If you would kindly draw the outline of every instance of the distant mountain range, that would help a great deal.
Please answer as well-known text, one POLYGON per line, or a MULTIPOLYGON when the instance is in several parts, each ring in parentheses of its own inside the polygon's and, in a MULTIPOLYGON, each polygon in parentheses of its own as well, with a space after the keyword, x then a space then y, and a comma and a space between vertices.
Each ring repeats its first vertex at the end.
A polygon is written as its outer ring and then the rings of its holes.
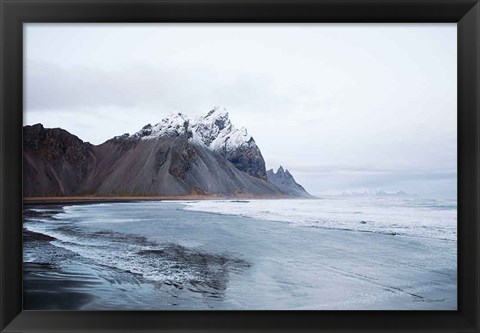
POLYGON ((209 195, 265 197, 310 197, 303 187, 296 183, 292 175, 281 167, 278 172, 266 171, 265 162, 258 146, 245 128, 238 129, 234 127, 225 108, 217 106, 205 115, 192 121, 181 113, 166 118, 156 125, 148 124, 136 133, 117 136, 99 145, 93 145, 60 128, 48 129, 39 124, 24 127, 24 197, 90 195, 113 196, 148 196, 209 195))
POLYGON ((387 196, 404 197, 414 196, 416 195, 409 194, 403 191, 391 192, 386 192, 382 190, 374 192, 370 191, 356 192, 357 191, 348 192, 344 192, 340 195, 343 196, 368 196, 383 197, 387 196))

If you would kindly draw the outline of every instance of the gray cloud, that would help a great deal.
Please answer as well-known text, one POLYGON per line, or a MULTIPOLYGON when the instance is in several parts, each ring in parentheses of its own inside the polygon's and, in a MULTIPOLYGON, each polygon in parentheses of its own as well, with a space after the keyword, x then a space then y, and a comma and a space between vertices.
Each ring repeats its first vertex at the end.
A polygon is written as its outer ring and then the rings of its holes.
MULTIPOLYGON (((234 105, 249 105, 248 101, 255 100, 263 107, 268 100, 277 100, 283 98, 279 96, 274 98, 274 93, 269 89, 272 85, 267 79, 250 75, 222 76, 206 68, 189 70, 184 69, 154 66, 150 67, 132 64, 116 70, 89 67, 76 65, 70 66, 64 66, 54 63, 32 60, 26 65, 26 74, 28 78, 26 86, 26 107, 29 112, 52 110, 61 110, 65 112, 77 112, 86 108, 92 109, 108 107, 131 108, 144 108, 174 111, 178 108, 185 107, 191 110, 195 105, 204 104, 212 106, 212 101, 220 101, 227 100, 234 105)), ((285 103, 287 98, 283 97, 285 103)))

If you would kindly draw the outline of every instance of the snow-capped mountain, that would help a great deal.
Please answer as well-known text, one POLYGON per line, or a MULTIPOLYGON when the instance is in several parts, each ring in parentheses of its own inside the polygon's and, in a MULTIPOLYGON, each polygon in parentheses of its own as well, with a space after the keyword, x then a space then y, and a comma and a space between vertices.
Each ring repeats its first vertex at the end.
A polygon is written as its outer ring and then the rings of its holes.
POLYGON ((24 127, 24 193, 29 196, 86 195, 166 195, 211 194, 233 196, 278 197, 296 195, 284 190, 268 180, 263 157, 253 138, 245 128, 237 128, 232 124, 227 111, 224 107, 216 107, 204 116, 193 120, 181 113, 173 114, 154 125, 148 124, 131 136, 127 133, 113 138, 98 146, 86 143, 66 131, 59 129, 46 129, 40 124, 24 127))
POLYGON ((148 124, 139 131, 132 135, 127 134, 115 137, 115 139, 123 139, 127 138, 131 139, 152 140, 164 137, 172 137, 184 135, 194 144, 203 145, 210 150, 221 154, 224 156, 240 170, 252 176, 265 180, 267 179, 266 174, 265 162, 261 153, 253 138, 244 127, 237 129, 231 122, 228 112, 224 106, 216 106, 205 115, 192 120, 187 116, 181 112, 168 116, 155 125, 148 124))
POLYGON ((115 138, 127 137, 133 139, 151 140, 160 138, 166 136, 175 136, 187 134, 194 142, 203 144, 213 151, 223 152, 234 150, 243 145, 248 145, 248 142, 253 139, 244 127, 237 130, 231 122, 228 112, 224 106, 216 106, 204 116, 192 120, 186 115, 181 112, 170 115, 155 125, 147 124, 139 131, 131 135, 118 136, 115 138))

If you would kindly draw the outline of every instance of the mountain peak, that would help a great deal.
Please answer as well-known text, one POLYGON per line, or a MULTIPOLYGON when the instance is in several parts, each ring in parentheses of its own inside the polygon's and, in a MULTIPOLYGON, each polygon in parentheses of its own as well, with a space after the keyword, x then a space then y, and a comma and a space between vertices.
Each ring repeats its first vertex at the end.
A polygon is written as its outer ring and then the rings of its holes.
POLYGON ((217 106, 208 112, 206 116, 198 118, 192 126, 193 136, 193 140, 200 142, 210 149, 223 155, 240 170, 245 172, 252 176, 266 180, 266 176, 265 163, 259 149, 254 140, 245 127, 237 128, 231 123, 228 112, 224 106, 217 106))
POLYGON ((213 135, 217 135, 221 132, 225 130, 229 132, 235 129, 234 128, 230 121, 228 112, 224 106, 217 106, 208 112, 206 116, 198 118, 195 125, 202 133, 208 132, 212 132, 213 135))
POLYGON ((179 113, 174 113, 165 118, 160 122, 154 125, 149 124, 145 125, 142 129, 131 136, 131 137, 135 138, 148 139, 153 139, 158 138, 165 135, 179 135, 187 133, 189 130, 189 121, 188 117, 181 112, 177 112, 179 113))
POLYGON ((192 125, 196 137, 208 147, 213 150, 218 151, 222 151, 237 147, 247 143, 251 138, 245 128, 236 129, 234 125, 230 121, 228 112, 224 106, 217 106, 208 112, 206 116, 198 118, 193 126, 192 125))
POLYGON ((278 187, 283 193, 294 196, 301 197, 312 197, 300 184, 298 184, 295 180, 292 174, 286 169, 285 169, 280 165, 276 173, 272 169, 267 172, 267 177, 268 181, 278 187))
POLYGON ((172 113, 168 116, 166 118, 162 119, 162 122, 175 120, 179 121, 178 120, 182 121, 189 120, 188 116, 183 113, 184 112, 179 111, 175 113, 172 113))
POLYGON ((219 106, 214 106, 207 114, 205 117, 206 118, 228 118, 229 115, 227 110, 225 106, 221 105, 217 105, 219 106))

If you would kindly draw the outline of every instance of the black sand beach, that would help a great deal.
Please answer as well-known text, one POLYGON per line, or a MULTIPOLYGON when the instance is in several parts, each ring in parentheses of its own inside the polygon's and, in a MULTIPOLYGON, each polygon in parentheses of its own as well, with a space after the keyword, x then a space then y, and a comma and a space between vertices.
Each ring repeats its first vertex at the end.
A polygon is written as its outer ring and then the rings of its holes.
POLYGON ((259 220, 237 216, 187 211, 183 210, 181 202, 139 202, 135 203, 106 203, 76 206, 26 206, 24 238, 24 308, 31 310, 100 310, 245 309, 316 309, 449 310, 456 309, 456 243, 448 240, 424 239, 387 234, 291 226, 287 223, 259 220))

